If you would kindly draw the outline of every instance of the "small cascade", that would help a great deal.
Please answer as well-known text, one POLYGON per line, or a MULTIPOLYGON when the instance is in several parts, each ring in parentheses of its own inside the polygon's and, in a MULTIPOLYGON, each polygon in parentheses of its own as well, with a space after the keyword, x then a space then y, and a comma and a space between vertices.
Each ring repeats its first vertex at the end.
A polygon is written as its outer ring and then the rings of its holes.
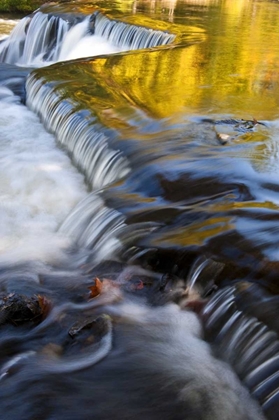
POLYGON ((248 315, 237 308, 235 296, 236 291, 235 287, 227 287, 217 292, 208 302, 203 309, 201 314, 204 324, 205 334, 210 342, 214 343, 216 350, 218 347, 218 355, 233 367, 238 376, 250 391, 253 397, 258 400, 268 418, 278 418, 272 415, 278 404, 279 393, 278 388, 279 364, 279 343, 277 334, 256 318, 248 315))
POLYGON ((89 18, 86 18, 81 22, 76 25, 73 26, 66 35, 61 46, 61 47, 59 55, 59 60, 57 61, 62 61, 67 59, 69 54, 70 54, 73 47, 77 42, 77 40, 79 40, 84 37, 85 37, 88 32, 88 24, 89 18))
POLYGON ((97 192, 90 194, 77 204, 63 223, 59 230, 59 234, 70 236, 79 249, 86 249, 90 262, 98 262, 113 256, 117 256, 125 260, 139 249, 134 246, 135 241, 144 237, 154 230, 158 228, 158 224, 149 222, 135 223, 130 225, 126 224, 124 215, 118 211, 107 206, 101 196, 97 192))
POLYGON ((154 47, 161 45, 167 45, 174 41, 175 35, 169 33, 129 24, 114 20, 111 20, 105 16, 98 12, 92 16, 91 23, 94 33, 109 41, 114 45, 119 47, 123 50, 133 50, 154 47))
POLYGON ((105 54, 111 54, 119 52, 123 50, 123 49, 113 45, 112 43, 105 39, 101 37, 96 35, 92 35, 92 31, 89 30, 90 24, 90 16, 87 16, 83 21, 73 26, 66 35, 61 46, 61 50, 59 54, 58 61, 63 61, 85 57, 100 55, 105 54))
POLYGON ((70 26, 66 21, 58 17, 45 14, 38 12, 21 20, 19 24, 15 28, 11 34, 0 46, 0 62, 5 62, 11 64, 42 66, 44 61, 57 61, 63 39, 70 26))
POLYGON ((49 84, 44 84, 41 79, 38 80, 34 74, 31 74, 27 80, 26 84, 27 98, 27 105, 41 117, 48 131, 55 133, 57 140, 68 152, 71 156, 73 162, 85 176, 87 182, 93 190, 101 188, 109 184, 114 181, 124 177, 129 171, 128 161, 119 150, 114 150, 109 147, 109 140, 100 124, 87 118, 89 113, 84 110, 76 112, 73 106, 69 101, 63 100, 60 97, 49 84))
POLYGON ((75 207, 60 228, 60 233, 69 235, 75 242, 79 248, 86 248, 94 252, 93 259, 99 261, 111 255, 121 249, 121 243, 117 237, 117 233, 125 227, 124 216, 115 210, 108 208, 100 197, 96 193, 91 193, 75 207))
POLYGON ((26 39, 26 33, 29 25, 32 19, 29 15, 20 21, 15 27, 12 32, 10 36, 3 41, 0 45, 0 62, 5 62, 11 64, 16 63, 22 55, 25 41, 26 39))
POLYGON ((51 63, 84 57, 88 57, 103 54, 109 54, 127 50, 132 50, 159 46, 169 44, 174 40, 175 36, 165 32, 129 24, 119 21, 111 20, 98 12, 90 16, 79 17, 70 21, 66 20, 62 17, 37 12, 32 15, 24 18, 19 23, 14 29, 9 37, 2 42, 0 46, 0 62, 25 66, 32 66, 39 67, 51 63))
POLYGON ((64 20, 54 16, 45 16, 40 13, 36 13, 30 23, 28 32, 38 35, 34 38, 27 35, 22 56, 19 61, 19 64, 30 64, 34 62, 34 57, 40 60, 54 61, 57 60, 60 47, 65 34, 69 30, 69 25, 64 20))

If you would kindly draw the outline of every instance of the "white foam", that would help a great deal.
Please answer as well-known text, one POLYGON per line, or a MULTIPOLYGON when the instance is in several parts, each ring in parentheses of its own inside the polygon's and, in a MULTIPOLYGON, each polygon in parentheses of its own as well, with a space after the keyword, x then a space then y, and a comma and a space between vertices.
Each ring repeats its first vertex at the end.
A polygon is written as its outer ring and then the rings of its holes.
POLYGON ((121 50, 120 48, 113 45, 103 38, 99 36, 93 35, 88 32, 89 21, 89 17, 80 23, 72 27, 66 35, 65 35, 59 56, 58 61, 62 61, 105 54, 110 54, 120 52, 121 50))
MULTIPOLYGON (((76 45, 66 56, 61 59, 64 60, 68 60, 80 58, 94 56, 117 53, 123 50, 118 47, 114 46, 105 40, 101 37, 96 35, 86 36, 81 39, 76 45)), ((61 60, 59 57, 59 61, 61 60)))
POLYGON ((64 234, 56 232, 60 224, 78 201, 85 197, 86 191, 83 178, 71 164, 70 159, 55 144, 54 137, 46 132, 36 116, 25 107, 18 102, 17 98, 6 87, 0 87, 0 262, 16 262, 30 260, 39 260, 49 263, 55 261, 59 261, 65 257, 64 251, 70 244, 70 239, 64 234))

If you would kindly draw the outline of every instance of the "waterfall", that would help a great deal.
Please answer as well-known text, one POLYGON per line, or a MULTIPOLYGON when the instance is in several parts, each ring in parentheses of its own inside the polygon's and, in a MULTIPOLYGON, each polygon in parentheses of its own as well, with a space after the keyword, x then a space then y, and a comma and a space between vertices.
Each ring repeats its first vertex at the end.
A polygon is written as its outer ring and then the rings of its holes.
MULTIPOLYGON (((0 59, 6 75, 0 86, 1 207, 0 212, 3 257, 0 261, 1 309, 0 325, 11 323, 2 329, 0 352, 0 411, 10 418, 108 418, 112 417, 141 419, 144 412, 147 419, 182 418, 208 418, 263 419, 259 406, 267 413, 278 406, 279 342, 275 331, 236 302, 241 290, 248 290, 254 278, 253 261, 261 257, 259 248, 254 251, 240 224, 256 212, 248 183, 252 184, 250 174, 242 179, 242 171, 236 168, 226 186, 228 172, 223 169, 229 156, 235 159, 235 147, 228 148, 227 155, 216 141, 211 148, 201 144, 200 131, 188 126, 190 96, 201 90, 201 76, 195 89, 186 92, 175 110, 170 99, 189 78, 189 60, 183 54, 180 61, 171 58, 166 68, 153 51, 136 54, 120 54, 111 61, 105 58, 60 64, 44 70, 31 71, 26 80, 26 108, 8 88, 21 84, 26 75, 24 66, 44 66, 60 61, 167 45, 174 41, 175 35, 109 18, 98 11, 90 16, 67 16, 37 12, 23 19, 10 36, 0 43, 0 59), (15 299, 29 302, 33 296, 42 311, 42 319, 11 317, 6 316, 7 303, 15 295, 15 299), (169 114, 154 112, 145 98, 160 100, 160 94, 171 110, 169 114), (14 278, 14 265, 29 262, 44 261, 26 268, 34 276, 23 282, 21 264, 14 278), (234 373, 238 375, 260 404, 254 403, 234 373), (118 267, 119 273, 113 267, 108 277, 104 268, 107 263, 118 267), (55 137, 44 133, 37 116, 55 137), (22 66, 21 73, 10 74, 15 66, 22 66), (157 67, 151 67, 146 56, 151 56, 157 67), (16 130, 13 119, 20 120, 20 131, 16 130), (158 73, 168 81, 162 86, 158 73), (17 404, 10 400, 11 395, 17 395, 17 404), (173 68, 178 78, 169 77, 173 68), (246 263, 249 269, 249 277, 245 278, 246 263), (238 275, 243 281, 237 290, 238 275), (236 285, 224 287, 232 279, 236 285), (130 60, 133 74, 124 58, 130 60), (80 86, 74 77, 83 78, 80 86), (24 300, 20 293, 32 296, 24 300), (212 347, 205 343, 202 331, 212 347), (142 74, 149 85, 142 83, 142 74), (171 94, 166 96, 165 85, 171 94)), ((277 222, 278 206, 267 202, 268 220, 277 222)), ((210 123, 238 122, 234 115, 210 123)), ((157 53, 162 57, 176 49, 162 49, 157 53)), ((259 206, 259 220, 264 215, 263 199, 259 206)), ((197 66, 201 56, 194 54, 195 60, 192 67, 197 66)), ((198 113, 207 108, 194 104, 198 113)), ((267 418, 277 418, 277 412, 267 418)))
POLYGON ((261 402, 262 407, 265 412, 272 411, 277 404, 278 398, 278 391, 279 359, 279 343, 277 334, 255 318, 247 315, 242 311, 238 309, 235 300, 236 289, 233 287, 226 287, 216 293, 203 309, 202 316, 204 320, 205 334, 209 336, 211 342, 217 343, 223 359, 230 364, 243 382, 247 386, 254 398, 261 402))
MULTIPOLYGON (((112 139, 107 130, 89 111, 83 110, 76 111, 75 104, 68 100, 62 98, 54 84, 47 83, 32 72, 26 82, 27 106, 39 115, 48 131, 54 133, 59 144, 67 151, 76 167, 84 174, 87 183, 94 192, 109 184, 126 176, 130 170, 128 161, 112 143, 112 139)), ((174 35, 113 21, 98 13, 70 25, 64 20, 58 17, 45 15, 39 12, 32 18, 27 18, 23 21, 20 38, 24 38, 23 46, 12 60, 22 63, 38 62, 43 59, 50 60, 64 60, 75 55, 74 51, 81 48, 81 42, 95 41, 94 48, 96 48, 96 39, 100 44, 100 39, 109 46, 110 52, 126 49, 144 48, 167 43, 174 39, 174 35), (40 33, 37 41, 31 36, 33 29, 40 33), (54 31, 56 40, 52 44, 54 48, 49 48, 54 31), (43 48, 39 48, 40 43, 43 48)), ((109 255, 120 248, 120 244, 124 242, 127 250, 132 245, 130 238, 138 238, 143 236, 154 229, 154 224, 140 224, 131 228, 124 223, 124 218, 120 213, 108 208, 99 196, 94 194, 77 206, 62 225, 61 232, 69 234, 81 248, 94 249, 94 254, 90 259, 102 259, 104 255, 109 255)), ((4 48, 7 53, 9 49, 6 44, 4 48)))
POLYGON ((109 41, 114 45, 118 46, 124 49, 133 50, 146 48, 169 44, 174 41, 175 37, 173 34, 137 26, 110 19, 98 12, 92 17, 93 29, 94 33, 109 41))
POLYGON ((73 162, 85 176, 88 183, 92 189, 96 189, 101 188, 108 184, 125 176, 129 171, 128 161, 122 155, 121 151, 110 148, 109 143, 109 139, 106 135, 103 127, 91 119, 86 118, 87 111, 76 112, 72 104, 68 100, 63 100, 50 84, 44 84, 41 79, 37 79, 34 73, 28 77, 26 84, 28 106, 41 117, 48 131, 55 133, 57 140, 68 152, 71 155, 73 162))
MULTIPOLYGON (((60 227, 59 232, 63 235, 68 235, 72 238, 79 248, 87 249, 90 262, 98 262, 107 259, 113 255, 121 258, 132 263, 139 255, 139 248, 134 246, 135 242, 158 228, 158 224, 149 222, 135 223, 127 225, 124 217, 120 212, 107 206, 104 201, 97 192, 93 192, 86 197, 77 204, 60 227)), ((148 251, 144 249, 143 253, 148 251)))
POLYGON ((62 17, 36 12, 34 15, 26 17, 15 27, 10 36, 1 43, 0 48, 0 62, 29 66, 43 66, 54 62, 103 54, 109 54, 121 51, 146 48, 169 44, 174 40, 175 36, 165 32, 120 22, 121 21, 111 20, 98 12, 90 16, 85 16, 78 19, 74 19, 70 22, 66 17, 62 17))
POLYGON ((158 227, 157 223, 135 223, 131 225, 126 225, 124 217, 121 213, 108 207, 97 192, 105 186, 126 176, 131 171, 127 158, 123 156, 121 151, 111 147, 112 137, 106 134, 106 129, 86 110, 77 111, 72 103, 68 100, 60 98, 59 91, 55 91, 55 85, 44 83, 44 79, 40 78, 33 72, 27 79, 26 86, 28 107, 40 116, 48 131, 54 133, 58 142, 70 155, 73 162, 84 175, 86 180, 93 192, 74 208, 60 228, 60 233, 70 235, 79 248, 89 250, 89 257, 91 262, 101 260, 117 253, 118 255, 126 253, 127 258, 138 256, 138 248, 134 247, 134 243, 158 227))
POLYGON ((104 259, 121 248, 121 243, 117 237, 117 233, 121 231, 125 227, 124 218, 120 213, 107 207, 101 198, 96 194, 92 193, 78 204, 69 215, 60 228, 60 232, 71 236, 79 247, 90 249, 93 254, 90 258, 99 261, 104 259))
POLYGON ((27 29, 32 19, 29 16, 22 19, 15 27, 12 32, 10 36, 3 41, 0 45, 0 62, 5 62, 10 64, 18 62, 19 59, 22 55, 24 44, 26 39, 26 35, 27 29))
POLYGON ((69 29, 69 24, 64 20, 58 17, 48 15, 38 12, 33 17, 29 16, 21 20, 21 21, 12 32, 9 38, 0 44, 0 62, 5 62, 10 64, 29 65, 40 65, 44 61, 57 60, 63 38, 69 29))

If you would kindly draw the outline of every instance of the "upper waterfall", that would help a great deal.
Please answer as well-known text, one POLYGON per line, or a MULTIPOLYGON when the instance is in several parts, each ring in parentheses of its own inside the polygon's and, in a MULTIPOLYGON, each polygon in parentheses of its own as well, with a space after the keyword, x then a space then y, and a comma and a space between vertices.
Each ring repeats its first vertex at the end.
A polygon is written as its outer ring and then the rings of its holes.
POLYGON ((95 12, 92 16, 84 16, 75 18, 70 21, 65 17, 61 17, 38 12, 33 15, 27 16, 18 24, 9 37, 0 44, 0 62, 25 66, 43 66, 54 62, 67 60, 104 54, 109 54, 122 51, 146 48, 169 44, 174 40, 175 36, 165 32, 125 23, 107 18, 99 12, 95 12))
POLYGON ((54 61, 58 59, 58 56, 65 34, 69 29, 70 25, 65 21, 58 17, 46 15, 39 12, 33 16, 28 16, 21 20, 12 32, 9 38, 0 44, 0 62, 5 62, 10 64, 31 65, 42 63, 45 61, 54 61))
POLYGON ((98 12, 91 17, 91 25, 93 22, 93 29, 94 33, 109 41, 113 44, 126 50, 133 50, 152 47, 169 44, 174 40, 175 36, 165 32, 132 25, 118 21, 109 19, 105 16, 98 12))

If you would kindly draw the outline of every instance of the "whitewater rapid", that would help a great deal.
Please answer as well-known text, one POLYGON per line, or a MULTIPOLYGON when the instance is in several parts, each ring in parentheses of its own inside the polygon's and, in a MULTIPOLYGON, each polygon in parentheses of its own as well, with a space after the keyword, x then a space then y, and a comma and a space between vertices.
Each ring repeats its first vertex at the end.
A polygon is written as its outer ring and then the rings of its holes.
POLYGON ((71 240, 67 235, 56 232, 60 225, 76 203, 86 196, 86 188, 81 174, 74 168, 66 154, 56 146, 54 136, 46 132, 39 120, 33 113, 20 103, 18 98, 9 89, 0 86, 0 262, 8 263, 35 260, 39 260, 44 263, 51 263, 60 261, 67 258, 66 250, 71 246, 71 240))

